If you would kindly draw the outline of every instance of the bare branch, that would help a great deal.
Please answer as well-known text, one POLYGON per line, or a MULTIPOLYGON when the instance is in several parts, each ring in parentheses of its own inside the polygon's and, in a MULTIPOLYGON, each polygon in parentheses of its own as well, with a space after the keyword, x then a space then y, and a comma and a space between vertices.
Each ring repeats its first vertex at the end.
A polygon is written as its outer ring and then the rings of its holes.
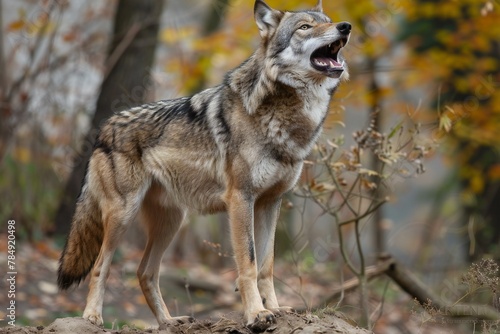
POLYGON ((388 268, 386 274, 406 292, 418 301, 420 305, 428 306, 437 311, 437 315, 448 317, 464 317, 485 320, 491 320, 500 321, 500 313, 492 307, 487 305, 467 304, 453 304, 446 300, 439 298, 412 273, 399 263, 393 260, 392 264, 388 268))
MULTIPOLYGON (((335 288, 333 292, 325 298, 315 307, 312 309, 319 309, 329 305, 337 302, 337 299, 345 293, 353 291, 360 286, 360 281, 358 277, 354 277, 346 281, 339 287, 335 288)), ((388 259, 379 264, 372 266, 366 267, 365 272, 366 277, 368 281, 369 281, 386 273, 389 268, 389 266, 393 264, 393 259, 388 259)))
POLYGON ((358 221, 356 220, 360 220, 368 216, 378 210, 383 204, 387 203, 387 201, 388 200, 384 199, 371 208, 369 207, 364 213, 357 216, 351 219, 346 220, 338 223, 340 225, 346 225, 358 221))

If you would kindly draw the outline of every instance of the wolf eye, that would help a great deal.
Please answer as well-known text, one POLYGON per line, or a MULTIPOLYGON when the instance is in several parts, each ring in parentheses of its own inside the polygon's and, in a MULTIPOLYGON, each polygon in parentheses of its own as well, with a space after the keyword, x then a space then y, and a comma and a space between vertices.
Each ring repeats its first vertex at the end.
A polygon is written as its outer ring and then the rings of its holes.
POLYGON ((304 30, 309 30, 307 29, 311 28, 311 26, 307 24, 303 24, 299 29, 304 30))

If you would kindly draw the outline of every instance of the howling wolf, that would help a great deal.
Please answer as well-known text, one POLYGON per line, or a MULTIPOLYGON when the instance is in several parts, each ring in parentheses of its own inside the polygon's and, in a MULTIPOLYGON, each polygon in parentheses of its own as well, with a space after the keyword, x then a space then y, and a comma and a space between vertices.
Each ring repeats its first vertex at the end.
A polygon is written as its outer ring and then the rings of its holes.
POLYGON ((288 309, 279 306, 273 284, 274 237, 282 196, 293 187, 300 175, 304 161, 318 137, 327 113, 330 100, 341 80, 347 78, 347 68, 341 53, 350 36, 351 26, 348 22, 334 23, 323 13, 321 0, 314 9, 294 12, 275 10, 262 1, 256 0, 254 8, 255 20, 261 36, 260 46, 247 60, 226 75, 222 84, 189 97, 154 102, 117 113, 104 123, 98 136, 78 201, 70 232, 60 260, 58 284, 61 289, 66 289, 84 279, 91 270, 90 289, 83 317, 95 324, 103 324, 102 309, 105 284, 114 252, 128 226, 139 213, 148 231, 148 242, 137 273, 146 300, 161 328, 176 322, 190 321, 190 317, 171 317, 159 290, 159 269, 162 256, 189 210, 205 214, 225 211, 229 214, 231 240, 238 272, 237 286, 244 306, 246 323, 252 330, 264 330, 274 322, 274 312, 288 309))

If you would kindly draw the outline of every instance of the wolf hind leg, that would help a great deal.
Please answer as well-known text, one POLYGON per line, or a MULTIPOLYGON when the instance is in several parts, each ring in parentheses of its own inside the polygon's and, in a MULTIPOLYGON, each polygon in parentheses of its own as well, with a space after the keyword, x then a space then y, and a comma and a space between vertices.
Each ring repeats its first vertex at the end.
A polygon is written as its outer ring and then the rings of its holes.
POLYGON ((131 222, 135 219, 141 203, 151 181, 136 162, 121 154, 95 151, 89 163, 89 170, 87 176, 88 189, 98 198, 103 229, 103 241, 98 255, 90 276, 89 291, 83 317, 93 323, 102 326, 102 308, 106 282, 115 250, 131 222))
POLYGON ((193 318, 188 316, 174 317, 171 316, 163 299, 159 286, 159 272, 161 260, 166 249, 178 230, 184 218, 185 214, 184 210, 174 206, 166 206, 159 202, 162 198, 162 190, 158 184, 153 184, 146 196, 141 208, 141 220, 145 224, 148 234, 148 239, 144 254, 138 269, 137 274, 141 288, 148 304, 162 329, 170 324, 179 323, 192 322, 193 318))
POLYGON ((91 274, 86 306, 83 315, 84 318, 97 325, 103 325, 102 312, 103 300, 106 281, 109 275, 110 268, 114 253, 122 237, 131 221, 136 217, 138 204, 123 200, 129 205, 121 205, 116 202, 112 204, 108 203, 103 206, 103 213, 104 235, 102 246, 91 274))

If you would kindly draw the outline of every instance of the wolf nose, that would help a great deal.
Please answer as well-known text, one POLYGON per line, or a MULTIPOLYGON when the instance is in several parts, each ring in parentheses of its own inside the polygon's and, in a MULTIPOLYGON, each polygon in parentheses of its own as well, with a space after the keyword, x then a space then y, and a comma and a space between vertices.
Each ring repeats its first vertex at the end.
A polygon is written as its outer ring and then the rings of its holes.
POLYGON ((339 32, 346 35, 350 33, 352 27, 350 23, 346 22, 340 22, 342 23, 338 23, 336 27, 339 32))

